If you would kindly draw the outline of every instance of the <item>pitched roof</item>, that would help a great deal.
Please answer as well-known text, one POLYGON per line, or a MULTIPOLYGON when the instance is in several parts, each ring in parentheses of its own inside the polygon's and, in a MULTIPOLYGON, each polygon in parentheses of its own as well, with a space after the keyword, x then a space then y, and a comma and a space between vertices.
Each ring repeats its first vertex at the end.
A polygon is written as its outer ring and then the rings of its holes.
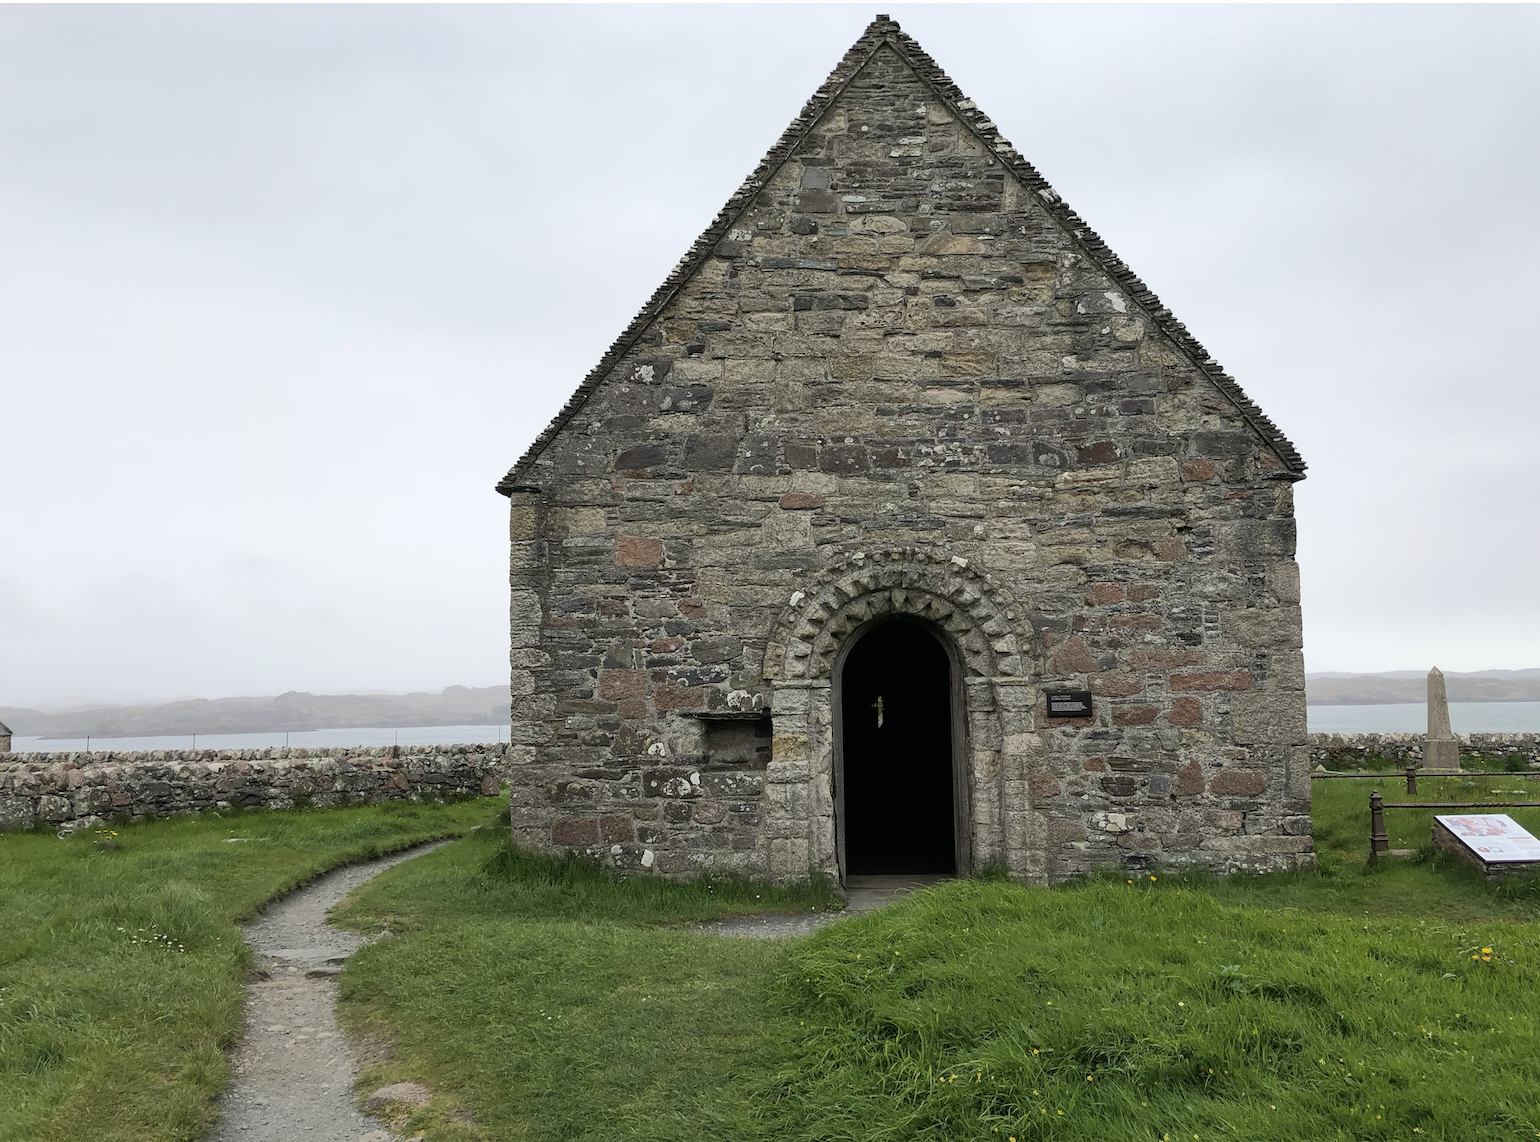
POLYGON ((878 15, 772 147, 548 425, 495 488, 506 496, 518 488, 537 458, 582 407, 594 391, 710 255, 766 183, 787 160, 862 67, 885 45, 898 53, 935 95, 1039 201, 1048 214, 1062 225, 1088 259, 1120 287, 1143 313, 1191 359, 1278 457, 1283 466, 1278 478, 1302 480, 1307 465, 1296 448, 1146 285, 1067 204, 1001 134, 993 122, 970 101, 916 41, 885 15, 878 15))

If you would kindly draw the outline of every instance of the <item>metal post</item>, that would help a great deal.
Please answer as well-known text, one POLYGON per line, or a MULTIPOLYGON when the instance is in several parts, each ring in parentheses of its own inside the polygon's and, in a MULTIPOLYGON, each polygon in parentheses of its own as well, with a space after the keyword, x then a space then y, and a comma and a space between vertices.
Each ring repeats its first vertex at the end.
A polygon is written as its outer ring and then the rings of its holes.
POLYGON ((1380 855, 1389 852, 1388 837, 1386 832, 1382 796, 1378 790, 1373 790, 1370 795, 1371 829, 1371 848, 1370 861, 1377 861, 1380 855))
POLYGON ((1415 764, 1409 764, 1406 769, 1406 790, 1409 795, 1415 796, 1417 792, 1416 767, 1415 764))

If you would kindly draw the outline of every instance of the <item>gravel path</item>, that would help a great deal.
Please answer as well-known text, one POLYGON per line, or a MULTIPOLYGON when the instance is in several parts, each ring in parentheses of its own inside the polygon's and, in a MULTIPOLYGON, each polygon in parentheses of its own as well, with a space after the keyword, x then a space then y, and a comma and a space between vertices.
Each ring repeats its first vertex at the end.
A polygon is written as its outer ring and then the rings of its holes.
POLYGON ((362 937, 332 928, 326 923, 327 912, 353 890, 385 869, 450 843, 442 840, 372 861, 337 869, 269 907, 243 933, 257 956, 258 979, 249 986, 245 1009, 245 1036, 234 1057, 234 1079, 221 1100, 221 1121, 210 1142, 385 1142, 395 1137, 378 1122, 356 1111, 353 1090, 357 1059, 335 1021, 336 982, 342 961, 368 942, 362 937))
MULTIPOLYGON (((359 1066, 351 1044, 338 1030, 335 1018, 336 977, 343 961, 369 941, 329 926, 326 914, 349 893, 385 869, 450 843, 441 841, 331 872, 269 907, 243 931, 256 956, 257 979, 249 986, 245 1010, 246 1034, 234 1057, 234 1079, 221 1100, 221 1121, 210 1142, 392 1142, 395 1136, 376 1120, 356 1110, 352 1087, 359 1066)), ((886 877, 849 880, 845 911, 825 914, 751 916, 696 926, 693 930, 737 938, 782 938, 805 935, 838 919, 878 907, 940 878, 886 877)))
POLYGON ((710 933, 731 938, 754 938, 771 939, 803 936, 842 918, 871 911, 913 891, 939 883, 950 878, 932 875, 894 876, 849 876, 846 883, 846 908, 840 912, 817 914, 765 914, 737 918, 692 926, 691 930, 710 933))
POLYGON ((692 925, 690 930, 732 938, 769 939, 804 936, 839 919, 844 912, 816 914, 763 914, 692 925))

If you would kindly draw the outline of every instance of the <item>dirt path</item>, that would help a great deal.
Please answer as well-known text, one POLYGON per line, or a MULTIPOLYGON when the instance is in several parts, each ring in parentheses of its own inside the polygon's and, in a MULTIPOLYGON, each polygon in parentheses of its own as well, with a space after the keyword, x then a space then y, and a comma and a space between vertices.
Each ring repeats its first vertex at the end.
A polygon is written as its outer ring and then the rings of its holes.
POLYGON ((243 931, 256 954, 260 977, 249 986, 245 1009, 246 1036, 234 1056, 234 1077, 221 1102, 221 1121, 210 1142, 384 1142, 395 1137, 378 1122, 356 1111, 353 1090, 357 1059, 335 1022, 336 976, 343 961, 367 942, 363 937, 335 929, 326 924, 327 912, 353 890, 387 868, 450 843, 441 841, 332 872, 272 905, 243 931))
MULTIPOLYGON (((234 1077, 221 1102, 221 1122, 209 1142, 389 1142, 396 1137, 378 1121, 356 1110, 352 1089, 359 1062, 335 1020, 336 981, 342 962, 368 941, 327 925, 327 913, 349 893, 387 868, 450 843, 441 841, 332 872, 272 905, 243 930, 257 957, 258 979, 249 986, 245 1011, 246 1034, 234 1057, 234 1077)), ((695 930, 740 938, 780 938, 805 935, 840 918, 877 908, 938 878, 888 877, 849 881, 846 911, 831 914, 751 916, 699 926, 695 930)))
POLYGON ((806 915, 767 914, 737 918, 694 926, 692 930, 707 932, 731 938, 756 938, 771 939, 804 936, 841 918, 875 910, 913 891, 939 883, 948 878, 930 875, 850 876, 846 883, 846 908, 840 912, 806 915))

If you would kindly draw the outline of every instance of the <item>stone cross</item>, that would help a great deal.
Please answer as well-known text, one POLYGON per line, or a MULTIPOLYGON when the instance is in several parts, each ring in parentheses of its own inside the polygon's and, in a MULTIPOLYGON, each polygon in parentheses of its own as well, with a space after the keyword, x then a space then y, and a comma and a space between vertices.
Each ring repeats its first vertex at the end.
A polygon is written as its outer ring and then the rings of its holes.
POLYGON ((1425 738, 1422 767, 1431 770, 1459 770, 1459 745, 1451 730, 1444 676, 1435 666, 1429 673, 1427 679, 1427 733, 1425 738))

